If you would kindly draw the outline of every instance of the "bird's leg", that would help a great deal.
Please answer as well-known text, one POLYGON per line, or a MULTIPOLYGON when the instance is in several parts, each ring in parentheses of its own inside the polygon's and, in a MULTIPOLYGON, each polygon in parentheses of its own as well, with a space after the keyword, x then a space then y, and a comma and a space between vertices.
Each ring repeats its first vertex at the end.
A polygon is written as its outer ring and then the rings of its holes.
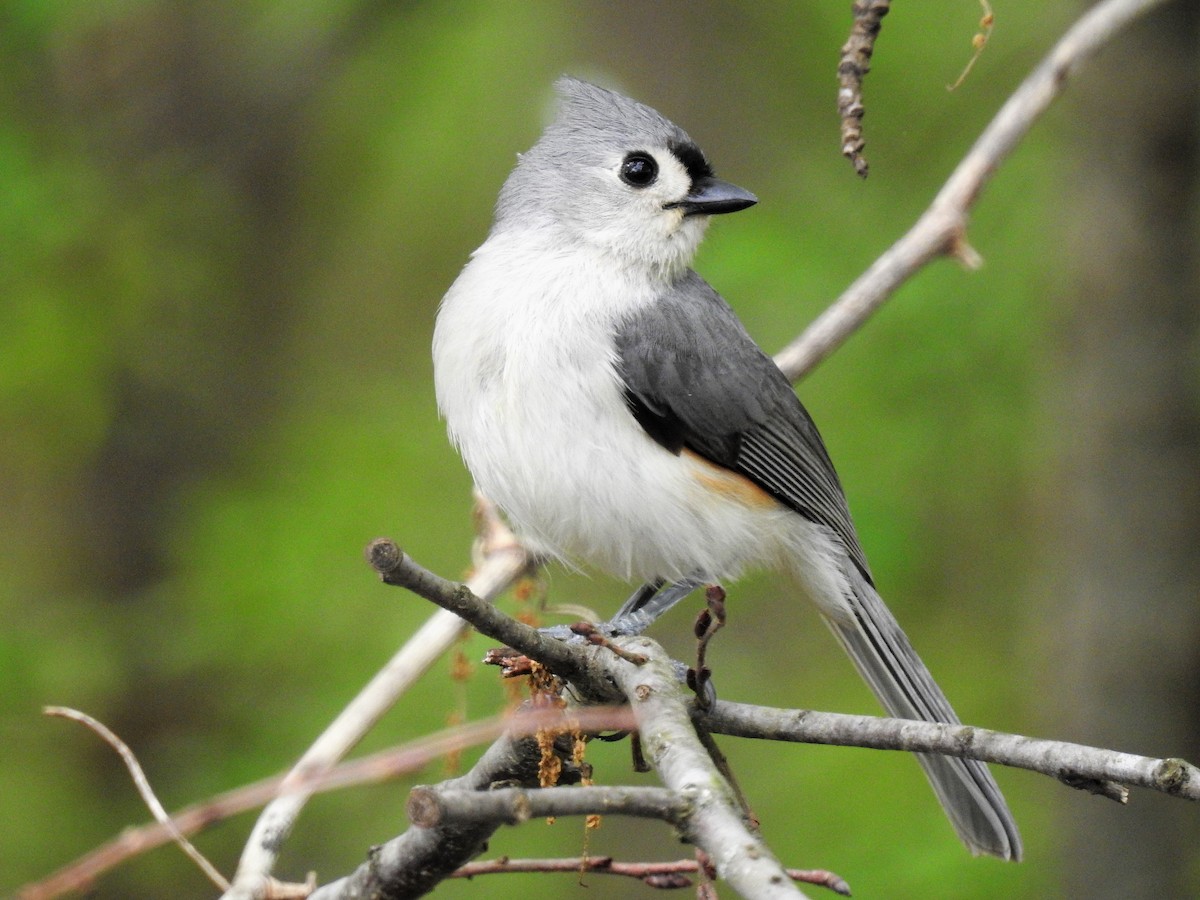
POLYGON ((706 588, 706 607, 697 617, 693 628, 697 641, 697 654, 696 665, 688 670, 686 680, 687 684, 696 694, 701 705, 707 708, 711 706, 716 696, 711 684, 711 670, 706 663, 706 654, 709 642, 726 623, 725 590, 718 585, 713 584, 706 588))
POLYGON ((649 582, 637 590, 608 622, 600 627, 610 636, 624 636, 640 634, 666 612, 703 584, 703 580, 699 576, 682 579, 665 586, 662 580, 649 582))
POLYGON ((617 611, 611 620, 617 620, 624 616, 642 609, 666 583, 663 579, 655 579, 644 584, 633 593, 617 611))
MULTIPOLYGON (((646 583, 631 595, 610 620, 595 626, 595 630, 607 637, 632 636, 641 634, 662 615, 704 583, 699 575, 668 584, 660 578, 646 583)), ((539 628, 541 632, 557 639, 575 642, 584 639, 569 625, 558 625, 539 628)))

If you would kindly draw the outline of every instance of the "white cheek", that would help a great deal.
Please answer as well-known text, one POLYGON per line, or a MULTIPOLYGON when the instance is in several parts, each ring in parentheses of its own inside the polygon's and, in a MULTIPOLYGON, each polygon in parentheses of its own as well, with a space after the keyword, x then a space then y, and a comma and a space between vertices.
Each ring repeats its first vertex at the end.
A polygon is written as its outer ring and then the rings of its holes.
POLYGON ((661 198, 663 202, 676 202, 683 199, 689 192, 691 188, 691 181, 685 169, 672 157, 668 157, 666 161, 661 167, 659 177, 654 187, 655 191, 661 198))
POLYGON ((682 165, 672 155, 667 155, 661 169, 658 182, 654 186, 655 200, 660 211, 654 217, 660 236, 668 241, 674 255, 683 256, 689 262, 706 232, 709 216, 684 216, 682 209, 668 207, 685 199, 690 192, 692 186, 690 177, 682 165))

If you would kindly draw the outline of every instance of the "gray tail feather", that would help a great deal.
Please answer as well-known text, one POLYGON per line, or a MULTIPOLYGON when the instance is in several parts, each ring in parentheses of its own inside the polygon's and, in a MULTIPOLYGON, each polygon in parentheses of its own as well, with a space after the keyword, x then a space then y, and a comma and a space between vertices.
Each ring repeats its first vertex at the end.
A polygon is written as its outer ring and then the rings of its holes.
MULTIPOLYGON (((826 616, 827 622, 888 713, 893 717, 954 724, 960 722, 949 703, 879 595, 851 564, 850 577, 855 596, 850 599, 854 614, 852 622, 826 616)), ((987 854, 1014 861, 1021 859, 1022 847, 1017 828, 998 786, 985 765, 977 761, 934 754, 915 754, 961 840, 975 854, 987 854)))

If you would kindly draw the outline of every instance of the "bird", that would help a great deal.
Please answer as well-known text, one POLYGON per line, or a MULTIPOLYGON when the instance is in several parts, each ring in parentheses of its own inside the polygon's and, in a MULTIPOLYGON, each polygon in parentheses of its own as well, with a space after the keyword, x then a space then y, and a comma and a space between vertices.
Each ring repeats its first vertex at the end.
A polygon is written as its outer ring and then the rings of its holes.
MULTIPOLYGON (((782 372, 752 339, 728 303, 690 267, 710 220, 755 205, 756 195, 716 176, 706 156, 688 133, 647 105, 586 81, 566 76, 556 81, 558 113, 531 148, 520 154, 497 199, 492 226, 439 305, 433 339, 434 382, 439 412, 478 488, 501 508, 527 547, 539 556, 645 583, 615 616, 659 612, 698 585, 727 583, 749 566, 782 570, 816 608, 890 716, 957 725, 957 715, 876 590, 841 484, 817 427, 782 372)), ((987 766, 977 761, 935 754, 916 754, 957 835, 972 853, 1018 860, 1023 846, 1013 817, 987 766)))

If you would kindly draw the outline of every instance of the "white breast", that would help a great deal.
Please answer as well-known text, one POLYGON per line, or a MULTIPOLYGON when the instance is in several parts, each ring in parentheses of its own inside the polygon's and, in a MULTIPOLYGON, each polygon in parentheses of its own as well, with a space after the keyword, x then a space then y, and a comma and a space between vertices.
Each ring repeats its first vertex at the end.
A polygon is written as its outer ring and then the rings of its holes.
POLYGON ((479 488, 504 509, 521 535, 539 551, 628 578, 679 577, 701 573, 711 579, 730 577, 745 563, 777 556, 778 517, 798 518, 782 509, 765 511, 714 493, 697 479, 696 461, 672 454, 648 437, 626 408, 615 366, 613 335, 620 316, 655 301, 652 283, 632 284, 615 264, 577 252, 568 257, 534 250, 538 242, 519 236, 494 237, 478 250, 442 302, 434 338, 435 379, 439 408, 479 488))

